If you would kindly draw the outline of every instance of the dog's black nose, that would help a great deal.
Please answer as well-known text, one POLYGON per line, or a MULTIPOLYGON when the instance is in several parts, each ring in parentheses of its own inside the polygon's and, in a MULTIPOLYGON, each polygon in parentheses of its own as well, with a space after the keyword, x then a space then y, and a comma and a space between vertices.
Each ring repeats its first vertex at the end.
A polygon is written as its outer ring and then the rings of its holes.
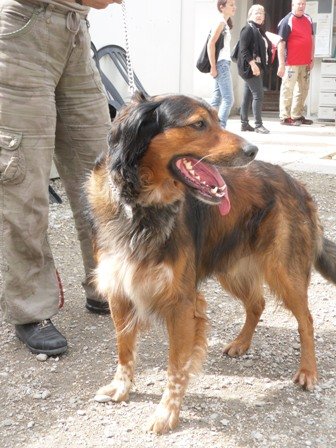
POLYGON ((243 147, 244 154, 250 158, 251 160, 255 158, 257 154, 258 150, 258 147, 252 144, 248 143, 243 147))

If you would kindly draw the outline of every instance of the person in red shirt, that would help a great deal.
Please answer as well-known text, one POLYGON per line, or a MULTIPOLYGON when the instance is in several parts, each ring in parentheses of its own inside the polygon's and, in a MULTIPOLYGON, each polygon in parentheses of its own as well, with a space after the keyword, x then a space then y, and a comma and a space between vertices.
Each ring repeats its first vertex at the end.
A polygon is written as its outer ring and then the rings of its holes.
POLYGON ((298 126, 302 124, 311 125, 312 121, 304 117, 303 112, 306 98, 308 94, 310 77, 310 73, 313 67, 314 57, 314 35, 312 19, 309 15, 305 14, 306 0, 293 0, 292 5, 292 11, 283 18, 278 25, 278 33, 282 39, 278 45, 278 55, 279 65, 277 74, 282 80, 279 103, 280 121, 282 125, 293 125, 298 126))

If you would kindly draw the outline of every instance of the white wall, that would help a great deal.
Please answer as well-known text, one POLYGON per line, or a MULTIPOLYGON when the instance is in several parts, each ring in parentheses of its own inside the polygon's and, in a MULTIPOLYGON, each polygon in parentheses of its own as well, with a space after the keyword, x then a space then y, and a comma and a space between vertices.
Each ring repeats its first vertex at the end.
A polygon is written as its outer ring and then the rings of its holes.
POLYGON ((198 71, 195 66, 197 58, 203 47, 210 30, 220 17, 216 7, 216 2, 212 0, 200 0, 192 1, 184 1, 185 6, 182 19, 184 36, 182 50, 183 58, 181 62, 181 72, 183 76, 183 81, 181 81, 181 89, 185 94, 189 92, 205 98, 210 97, 213 87, 213 80, 209 74, 204 74, 198 71))
MULTIPOLYGON (((179 92, 179 86, 181 7, 181 0, 169 0, 165 2, 158 0, 126 0, 129 38, 133 68, 147 91, 151 94, 156 94, 168 92, 179 92)), ((97 48, 113 43, 125 47, 125 40, 121 6, 113 3, 105 10, 91 10, 89 14, 90 32, 92 39, 97 48)))

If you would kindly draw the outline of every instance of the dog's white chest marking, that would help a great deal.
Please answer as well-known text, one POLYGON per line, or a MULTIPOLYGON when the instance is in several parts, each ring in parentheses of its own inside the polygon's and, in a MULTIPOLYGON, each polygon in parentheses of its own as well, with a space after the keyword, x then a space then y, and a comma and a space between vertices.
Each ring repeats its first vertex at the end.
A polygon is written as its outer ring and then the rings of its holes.
POLYGON ((143 317, 147 316, 148 305, 152 303, 152 298, 161 295, 168 289, 172 287, 174 276, 172 268, 163 262, 159 264, 137 264, 129 259, 128 255, 121 250, 120 252, 107 255, 102 258, 96 270, 98 291, 105 296, 122 296, 126 297, 133 302, 138 314, 143 317))

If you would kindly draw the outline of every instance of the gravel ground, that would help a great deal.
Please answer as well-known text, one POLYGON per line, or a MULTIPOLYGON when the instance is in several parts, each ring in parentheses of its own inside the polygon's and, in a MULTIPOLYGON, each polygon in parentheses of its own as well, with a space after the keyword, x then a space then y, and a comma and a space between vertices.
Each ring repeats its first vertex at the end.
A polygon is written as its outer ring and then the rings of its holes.
MULTIPOLYGON (((310 393, 301 390, 290 381, 299 362, 299 344, 296 321, 289 313, 276 306, 268 294, 267 306, 256 332, 253 345, 245 357, 234 359, 222 356, 223 346, 237 334, 243 323, 243 313, 240 304, 224 294, 216 283, 210 281, 203 286, 209 303, 208 312, 211 325, 208 356, 202 373, 192 379, 181 411, 181 425, 173 432, 159 437, 145 432, 147 421, 159 400, 165 384, 167 347, 165 331, 155 327, 141 338, 136 380, 130 402, 118 404, 93 402, 93 397, 97 388, 110 381, 116 364, 115 341, 113 327, 109 317, 90 315, 84 308, 84 296, 80 283, 83 274, 75 232, 67 200, 61 205, 52 205, 50 216, 50 238, 59 270, 63 280, 66 299, 64 308, 53 321, 68 339, 69 351, 61 357, 40 361, 17 340, 11 326, 0 319, 1 356, 0 361, 0 447, 50 448, 101 447, 181 447, 244 448, 259 447, 296 448, 309 447, 330 448, 336 446, 336 359, 334 350, 336 331, 336 289, 317 274, 313 275, 310 290, 310 307, 315 321, 315 335, 320 381, 314 392, 310 393)), ((327 236, 336 241, 335 211, 336 177, 317 174, 293 173, 304 182, 317 201, 327 236)), ((58 180, 53 185, 64 199, 64 193, 58 180)))

